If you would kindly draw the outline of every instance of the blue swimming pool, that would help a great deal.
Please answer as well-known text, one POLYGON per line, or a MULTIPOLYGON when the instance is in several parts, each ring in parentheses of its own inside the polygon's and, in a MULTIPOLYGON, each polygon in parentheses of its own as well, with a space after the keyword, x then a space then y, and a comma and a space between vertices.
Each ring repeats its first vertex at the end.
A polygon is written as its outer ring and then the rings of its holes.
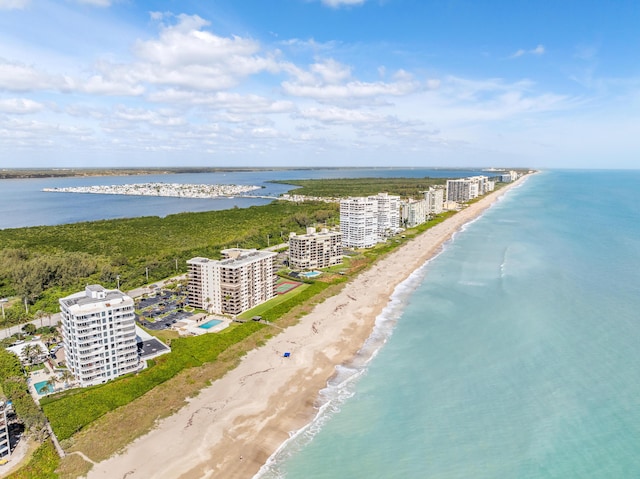
POLYGON ((317 271, 308 271, 310 272, 306 272, 300 273, 300 276, 303 276, 307 278, 313 278, 318 276, 323 273, 317 271))
POLYGON ((39 395, 44 395, 49 394, 54 392, 54 389, 52 385, 47 383, 49 382, 47 381, 42 381, 35 383, 34 386, 36 390, 39 395))
POLYGON ((222 320, 213 319, 199 326, 199 328, 205 329, 209 329, 223 322, 222 321, 222 320))

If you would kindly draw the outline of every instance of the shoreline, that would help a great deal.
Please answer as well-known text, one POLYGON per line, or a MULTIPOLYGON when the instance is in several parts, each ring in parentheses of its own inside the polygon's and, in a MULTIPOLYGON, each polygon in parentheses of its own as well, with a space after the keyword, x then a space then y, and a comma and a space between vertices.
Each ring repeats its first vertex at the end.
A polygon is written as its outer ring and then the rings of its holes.
POLYGON ((349 282, 340 292, 317 305, 313 311, 257 349, 250 351, 236 368, 189 400, 187 405, 175 414, 161 421, 155 429, 131 443, 124 452, 95 465, 86 477, 91 478, 125 477, 130 478, 163 478, 254 477, 291 436, 291 432, 299 431, 311 423, 317 415, 319 394, 336 374, 336 368, 353 360, 374 331, 377 319, 390 303, 396 289, 442 250, 442 246, 461 228, 475 219, 513 187, 521 184, 526 176, 486 196, 445 221, 431 228, 378 261, 349 282), (283 352, 291 352, 291 357, 283 359, 283 352))

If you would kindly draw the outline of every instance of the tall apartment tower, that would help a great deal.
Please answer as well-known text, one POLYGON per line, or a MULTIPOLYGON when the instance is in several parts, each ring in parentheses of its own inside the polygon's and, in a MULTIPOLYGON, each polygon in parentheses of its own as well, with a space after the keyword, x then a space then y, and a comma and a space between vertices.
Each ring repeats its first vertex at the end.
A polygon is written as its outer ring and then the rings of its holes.
POLYGON ((214 313, 236 315, 268 300, 275 296, 275 284, 277 277, 274 273, 274 260, 276 253, 272 252, 234 248, 222 250, 223 260, 216 260, 200 257, 193 258, 187 261, 188 266, 188 284, 189 304, 214 313))
POLYGON ((426 221, 428 212, 426 199, 417 200, 413 199, 409 199, 405 201, 401 201, 401 206, 400 210, 401 222, 404 226, 411 228, 420 225, 426 221))
POLYGON ((0 401, 0 459, 8 457, 11 453, 9 437, 9 432, 7 418, 7 403, 5 398, 1 398, 0 401))
POLYGON ((135 326, 134 303, 132 298, 118 290, 108 290, 99 285, 88 285, 83 292, 76 293, 59 300, 62 322, 62 332, 67 366, 82 386, 95 385, 137 370, 139 365, 135 326))
POLYGON ((447 180, 447 201, 465 202, 474 199, 491 191, 493 191, 495 183, 485 176, 475 176, 471 177, 452 180, 447 180))
POLYGON ((395 195, 390 195, 387 193, 379 193, 375 196, 370 196, 369 200, 376 200, 378 205, 377 209, 378 221, 378 239, 382 240, 397 233, 400 227, 400 197, 395 195))
POLYGON ((307 233, 303 235, 297 235, 294 233, 290 233, 289 240, 289 254, 290 266, 295 269, 307 270, 317 268, 324 268, 342 263, 342 233, 323 229, 317 233, 315 228, 307 228, 307 233))
POLYGON ((460 179, 447 180, 447 201, 466 202, 478 196, 477 184, 467 178, 462 178, 460 179))
POLYGON ((429 190, 424 192, 427 205, 427 214, 438 214, 442 213, 444 208, 445 194, 445 189, 442 187, 430 187, 429 190))
POLYGON ((378 203, 377 199, 361 197, 354 197, 340 200, 340 231, 342 234, 342 245, 349 248, 369 248, 375 246, 378 240, 378 203))

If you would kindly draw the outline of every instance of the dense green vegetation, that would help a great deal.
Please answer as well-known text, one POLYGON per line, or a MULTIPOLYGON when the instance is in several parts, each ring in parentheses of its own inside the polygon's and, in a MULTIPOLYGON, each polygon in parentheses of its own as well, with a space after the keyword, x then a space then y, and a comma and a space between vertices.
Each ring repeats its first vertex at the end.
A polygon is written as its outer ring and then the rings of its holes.
POLYGON ((219 257, 220 250, 227 247, 260 248, 283 241, 290 231, 302 232, 306 226, 337 220, 338 211, 337 205, 311 202, 298 205, 287 202, 276 202, 263 206, 240 209, 171 215, 165 218, 147 217, 89 222, 61 225, 0 230, 0 297, 17 295, 21 300, 6 308, 7 323, 16 324, 25 320, 28 316, 22 300, 26 299, 32 313, 38 310, 53 312, 58 310, 57 298, 81 289, 88 283, 100 283, 107 287, 115 287, 118 275, 122 289, 132 289, 146 283, 148 270, 149 281, 156 281, 187 270, 185 261, 193 256, 219 257))
POLYGON ((17 471, 7 476, 7 479, 55 479, 59 477, 55 471, 59 464, 60 459, 51 441, 46 441, 36 450, 28 464, 17 471))
POLYGON ((155 358, 153 366, 137 374, 124 377, 99 386, 86 389, 78 389, 56 396, 50 396, 41 400, 42 406, 59 440, 66 439, 106 413, 131 402, 156 386, 172 378, 185 369, 200 366, 205 363, 214 361, 221 352, 266 326, 255 322, 249 322, 228 329, 221 333, 174 339, 171 343, 172 353, 155 358))
POLYGON ((29 178, 83 177, 92 176, 125 176, 148 175, 195 173, 209 173, 226 172, 249 171, 267 171, 296 170, 317 169, 315 168, 303 168, 271 167, 267 168, 253 167, 236 168, 230 167, 163 167, 161 168, 58 168, 50 169, 28 168, 0 169, 0 179, 29 178))
POLYGON ((0 348, 0 387, 4 393, 8 400, 12 401, 14 410, 23 423, 26 431, 30 433, 36 440, 42 440, 47 436, 46 425, 46 419, 39 407, 34 401, 29 392, 25 374, 20 361, 16 355, 3 348, 0 348))
POLYGON ((419 198, 424 196, 422 192, 428 190, 430 186, 446 185, 446 178, 423 178, 343 178, 339 179, 299 180, 273 181, 275 183, 289 184, 302 187, 291 192, 300 195, 320 197, 341 197, 374 195, 380 192, 386 192, 390 194, 399 195, 404 198, 419 198))

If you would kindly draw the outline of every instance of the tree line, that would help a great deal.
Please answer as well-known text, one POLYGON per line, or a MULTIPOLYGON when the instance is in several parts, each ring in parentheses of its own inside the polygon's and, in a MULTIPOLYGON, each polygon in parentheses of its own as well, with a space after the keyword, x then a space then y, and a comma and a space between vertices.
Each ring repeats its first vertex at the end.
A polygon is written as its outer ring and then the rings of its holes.
POLYGON ((0 298, 13 297, 13 301, 5 306, 5 324, 18 324, 34 317, 36 311, 57 312, 59 298, 81 289, 88 283, 98 283, 114 288, 118 285, 127 290, 186 271, 186 260, 196 256, 219 258, 221 249, 231 247, 260 248, 286 241, 289 231, 301 232, 308 226, 329 223, 336 224, 339 214, 337 205, 315 202, 297 205, 290 202, 275 202, 268 205, 198 213, 183 213, 164 217, 147 217, 87 222, 63 225, 22 228, 0 230, 0 298))

